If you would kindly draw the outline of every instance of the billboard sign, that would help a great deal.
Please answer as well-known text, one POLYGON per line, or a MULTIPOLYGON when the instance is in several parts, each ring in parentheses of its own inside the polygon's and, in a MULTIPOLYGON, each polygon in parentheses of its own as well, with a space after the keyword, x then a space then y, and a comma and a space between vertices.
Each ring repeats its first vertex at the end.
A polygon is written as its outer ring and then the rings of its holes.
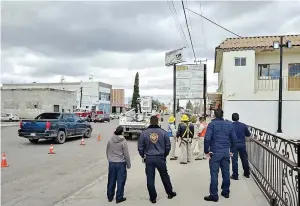
POLYGON ((176 66, 176 98, 179 99, 202 99, 203 97, 204 83, 204 68, 203 64, 187 64, 189 65, 184 65, 176 66))
POLYGON ((170 66, 175 64, 184 62, 183 53, 183 48, 175 50, 174 50, 166 53, 165 56, 165 66, 170 66))

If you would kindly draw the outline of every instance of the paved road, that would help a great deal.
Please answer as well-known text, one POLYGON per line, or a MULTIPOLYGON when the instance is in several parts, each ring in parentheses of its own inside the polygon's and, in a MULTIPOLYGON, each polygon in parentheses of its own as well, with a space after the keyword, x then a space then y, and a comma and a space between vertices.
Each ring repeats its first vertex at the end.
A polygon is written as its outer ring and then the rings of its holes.
MULTIPOLYGON (((92 182, 100 176, 107 173, 107 164, 105 152, 106 143, 108 139, 112 134, 119 121, 115 120, 109 123, 93 123, 94 130, 91 138, 86 140, 86 146, 80 146, 80 139, 74 139, 69 141, 62 145, 54 145, 55 155, 48 155, 50 141, 43 141, 36 145, 32 144, 27 140, 17 136, 17 131, 18 127, 1 127, 2 147, 2 152, 6 152, 9 167, 1 169, 2 175, 1 187, 2 191, 1 205, 6 206, 17 205, 28 206, 51 206, 67 197, 92 182), (97 141, 97 137, 100 132, 102 139, 101 141, 97 141)), ((137 155, 137 150, 136 141, 128 141, 130 152, 133 157, 137 155)))

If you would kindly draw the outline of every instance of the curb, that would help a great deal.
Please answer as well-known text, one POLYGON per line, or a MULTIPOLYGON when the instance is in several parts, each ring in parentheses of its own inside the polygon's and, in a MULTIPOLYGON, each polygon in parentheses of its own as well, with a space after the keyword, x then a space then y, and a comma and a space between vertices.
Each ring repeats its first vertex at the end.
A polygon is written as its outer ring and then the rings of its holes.
POLYGON ((18 124, 1 124, 1 127, 13 127, 18 126, 18 124))

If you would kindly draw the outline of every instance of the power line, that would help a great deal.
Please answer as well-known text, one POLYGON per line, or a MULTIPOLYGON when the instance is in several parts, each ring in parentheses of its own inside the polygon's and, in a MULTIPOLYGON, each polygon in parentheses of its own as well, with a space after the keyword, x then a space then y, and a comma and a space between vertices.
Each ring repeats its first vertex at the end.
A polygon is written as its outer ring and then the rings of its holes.
MULTIPOLYGON (((206 60, 208 55, 206 40, 206 37, 204 27, 204 22, 202 17, 201 19, 202 31, 204 38, 204 44, 205 52, 206 60)), ((201 1, 199 1, 200 9, 200 13, 202 16, 202 8, 201 1)))
MULTIPOLYGON (((190 13, 188 13, 189 22, 190 26, 190 28, 192 39, 196 46, 196 42, 193 34, 193 28, 192 24, 191 17, 190 13)), ((188 8, 188 0, 186 0, 186 8, 188 8)))
POLYGON ((188 41, 186 37, 185 33, 179 19, 178 14, 177 12, 173 1, 167 1, 169 8, 172 14, 172 16, 175 22, 175 24, 177 28, 181 34, 182 38, 186 45, 187 47, 188 45, 188 41))
POLYGON ((193 54, 196 61, 196 57, 193 44, 190 31, 189 28, 186 15, 185 8, 183 0, 181 1, 184 13, 186 24, 189 35, 189 37, 191 44, 193 52, 193 54))
POLYGON ((193 13, 199 16, 200 16, 210 22, 223 29, 227 31, 232 34, 235 34, 233 35, 240 37, 241 38, 243 37, 233 32, 218 24, 204 16, 198 13, 187 8, 187 10, 188 10, 193 13))

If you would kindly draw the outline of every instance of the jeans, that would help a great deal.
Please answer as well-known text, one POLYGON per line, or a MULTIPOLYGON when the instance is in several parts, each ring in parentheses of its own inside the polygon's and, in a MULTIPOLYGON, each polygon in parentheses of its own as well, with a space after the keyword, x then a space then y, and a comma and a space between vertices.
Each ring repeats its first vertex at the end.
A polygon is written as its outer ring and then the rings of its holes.
POLYGON ((125 183, 127 178, 127 174, 126 163, 124 162, 109 162, 109 171, 108 175, 107 192, 107 197, 109 200, 113 200, 115 193, 115 188, 117 184, 116 200, 122 200, 124 196, 124 191, 125 183))
POLYGON ((230 157, 229 150, 228 152, 218 153, 214 153, 211 155, 211 159, 209 161, 210 173, 211 177, 210 190, 210 194, 211 198, 218 200, 218 176, 219 170, 221 167, 222 179, 222 184, 221 188, 223 194, 229 194, 230 192, 230 157))
POLYGON ((147 178, 147 188, 149 193, 150 199, 150 200, 154 200, 158 197, 157 196, 155 185, 155 169, 157 169, 159 173, 164 186, 165 190, 167 194, 172 194, 173 190, 169 175, 167 169, 165 157, 153 156, 148 156, 150 157, 146 157, 146 161, 145 162, 146 166, 145 171, 147 178))
POLYGON ((236 152, 233 154, 232 161, 232 170, 233 172, 232 177, 237 178, 238 178, 238 156, 240 156, 241 161, 245 176, 249 176, 250 174, 249 164, 248 159, 248 155, 246 149, 246 145, 244 144, 237 144, 236 148, 236 152))

